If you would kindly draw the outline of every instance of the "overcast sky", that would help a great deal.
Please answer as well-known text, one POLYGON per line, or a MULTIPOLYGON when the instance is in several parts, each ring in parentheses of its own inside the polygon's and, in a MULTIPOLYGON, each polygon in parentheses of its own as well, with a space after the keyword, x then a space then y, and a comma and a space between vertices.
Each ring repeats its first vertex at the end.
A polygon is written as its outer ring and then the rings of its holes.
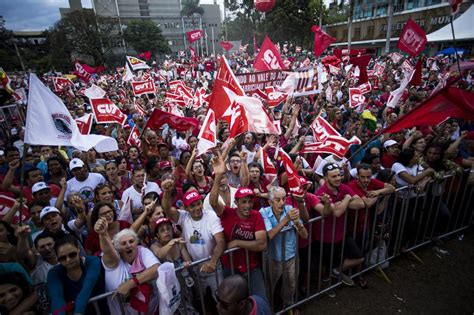
MULTIPOLYGON (((68 8, 69 4, 68 0, 0 0, 0 14, 5 19, 7 28, 16 31, 39 30, 47 29, 60 19, 59 7, 68 8)), ((83 7, 92 8, 91 1, 93 0, 82 0, 83 7)), ((214 0, 201 0, 201 4, 212 4, 214 0)), ((223 1, 222 0, 218 0, 217 3, 222 5, 223 1)), ((329 0, 325 0, 325 3, 329 3, 329 0)))

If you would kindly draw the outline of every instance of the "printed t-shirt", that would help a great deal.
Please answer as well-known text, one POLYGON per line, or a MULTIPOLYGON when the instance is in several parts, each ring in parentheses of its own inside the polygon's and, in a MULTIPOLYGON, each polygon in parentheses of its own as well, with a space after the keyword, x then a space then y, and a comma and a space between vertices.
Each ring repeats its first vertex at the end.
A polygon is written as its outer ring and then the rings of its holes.
POLYGON ((188 252, 193 260, 197 260, 211 256, 216 243, 214 235, 223 231, 221 221, 214 211, 204 210, 201 220, 197 221, 193 220, 188 211, 178 210, 179 214, 178 224, 182 227, 182 236, 185 241, 188 252))
MULTIPOLYGON (((220 217, 224 231, 225 237, 227 243, 233 240, 237 240, 252 241, 256 239, 255 233, 259 231, 266 231, 264 221, 259 211, 251 210, 248 218, 242 219, 237 215, 237 208, 224 207, 224 211, 220 217)), ((245 249, 240 249, 232 253, 233 257, 233 267, 240 272, 247 272, 245 249)), ((250 269, 254 269, 258 264, 259 254, 256 252, 248 251, 250 269)), ((223 256, 221 260, 226 269, 231 269, 230 254, 223 256)))

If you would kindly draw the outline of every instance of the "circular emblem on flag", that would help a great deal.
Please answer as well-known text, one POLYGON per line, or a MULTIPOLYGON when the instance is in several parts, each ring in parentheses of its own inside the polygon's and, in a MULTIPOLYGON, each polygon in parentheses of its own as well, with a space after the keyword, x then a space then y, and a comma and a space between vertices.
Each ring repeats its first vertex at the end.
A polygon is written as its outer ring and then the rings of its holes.
POLYGON ((69 122, 65 119, 59 116, 55 115, 53 115, 53 121, 55 126, 58 131, 65 135, 72 135, 72 131, 70 127, 70 122, 69 122))

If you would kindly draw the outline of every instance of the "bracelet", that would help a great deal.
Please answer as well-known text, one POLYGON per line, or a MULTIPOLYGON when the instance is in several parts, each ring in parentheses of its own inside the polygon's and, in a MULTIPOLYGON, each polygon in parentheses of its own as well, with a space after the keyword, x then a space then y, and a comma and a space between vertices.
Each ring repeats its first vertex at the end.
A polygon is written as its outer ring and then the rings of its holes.
POLYGON ((136 276, 134 276, 133 275, 132 280, 137 287, 138 285, 139 287, 140 283, 136 276))

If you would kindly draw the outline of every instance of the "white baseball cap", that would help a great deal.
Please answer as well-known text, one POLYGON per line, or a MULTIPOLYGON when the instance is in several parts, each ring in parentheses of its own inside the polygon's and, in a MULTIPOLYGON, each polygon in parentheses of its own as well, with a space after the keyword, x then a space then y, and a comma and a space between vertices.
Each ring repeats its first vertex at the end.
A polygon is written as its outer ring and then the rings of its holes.
POLYGON ((393 145, 395 145, 399 143, 394 140, 390 140, 392 139, 388 140, 385 142, 384 143, 384 147, 385 149, 393 145))
POLYGON ((39 182, 35 183, 32 187, 32 193, 35 194, 35 193, 44 189, 50 189, 50 187, 44 182, 39 182))
POLYGON ((40 213, 40 220, 41 220, 47 215, 52 213, 56 213, 60 214, 60 212, 57 208, 50 206, 46 206, 48 207, 43 208, 40 213))
POLYGON ((69 164, 69 168, 71 171, 75 168, 81 168, 85 165, 83 161, 82 160, 78 158, 75 158, 71 160, 69 164))

